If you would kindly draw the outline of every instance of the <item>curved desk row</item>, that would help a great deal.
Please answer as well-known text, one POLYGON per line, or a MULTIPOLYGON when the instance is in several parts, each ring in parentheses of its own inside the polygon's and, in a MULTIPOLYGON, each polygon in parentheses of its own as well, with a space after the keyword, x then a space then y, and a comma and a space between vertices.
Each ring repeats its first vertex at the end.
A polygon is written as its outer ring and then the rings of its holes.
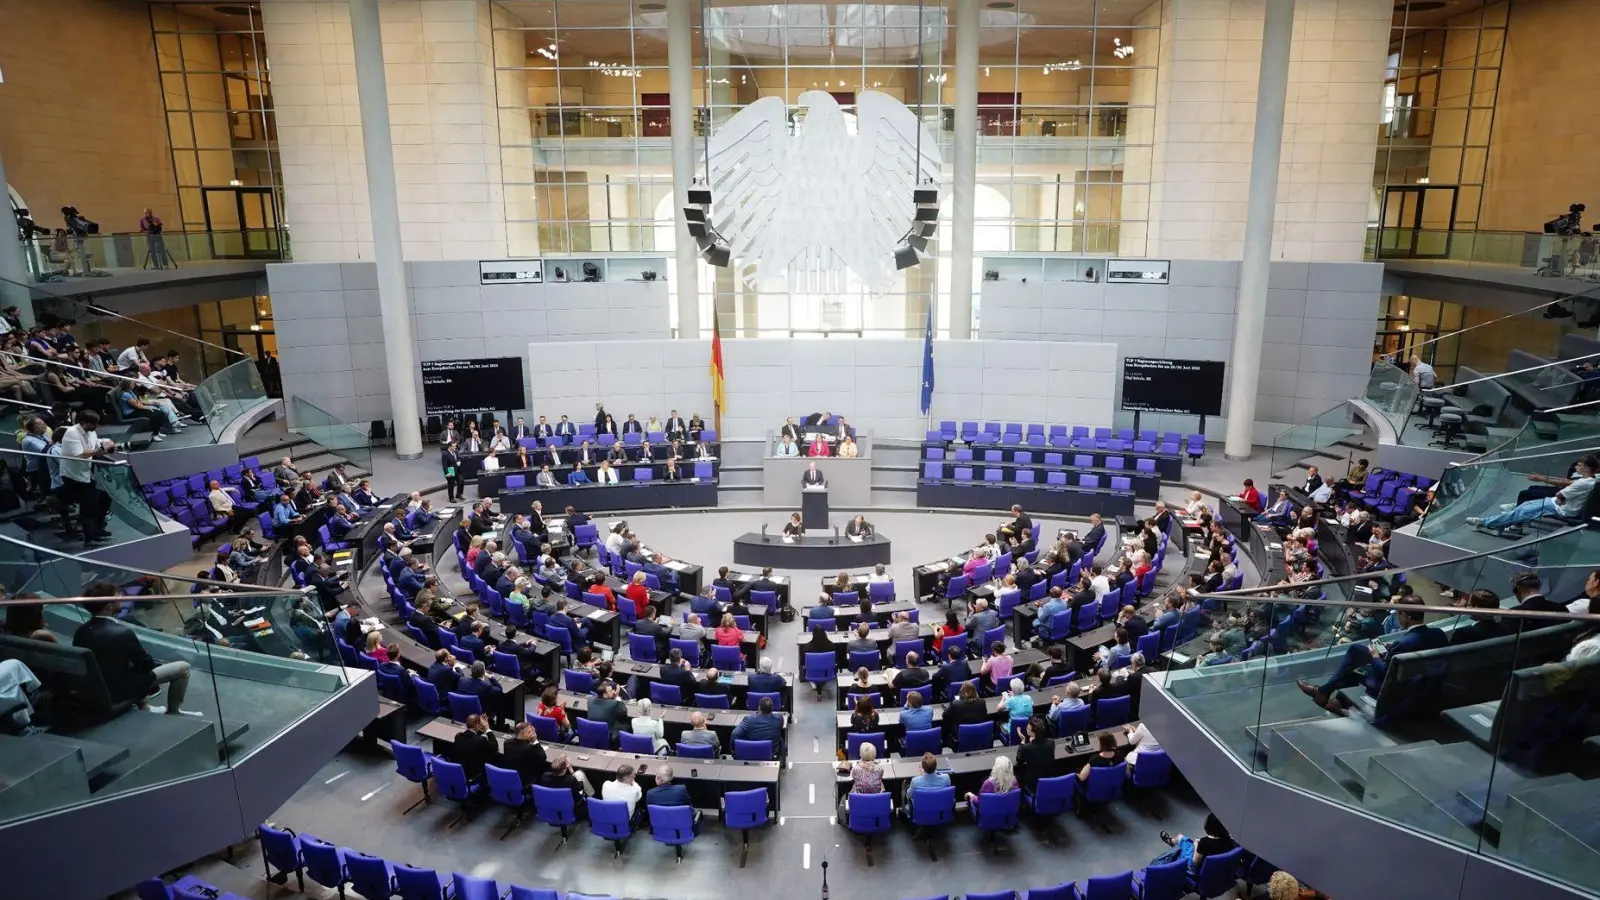
POLYGON ((1008 510, 1013 504, 1019 504, 1031 514, 1046 513, 1084 517, 1097 512, 1103 516, 1133 515, 1135 495, 1129 492, 1058 486, 1030 485, 1000 482, 954 481, 919 481, 917 489, 917 507, 939 507, 996 510, 1008 510))
POLYGON ((1050 446, 1040 445, 994 447, 965 445, 957 443, 924 443, 921 456, 926 460, 928 448, 946 448, 946 461, 966 464, 990 461, 1029 464, 1057 464, 1055 456, 1061 456, 1060 464, 1069 462, 1072 457, 1083 455, 1091 457, 1093 467, 1104 467, 1107 457, 1122 457, 1129 469, 1137 468, 1137 460, 1150 459, 1154 461, 1156 470, 1165 480, 1180 480, 1182 475, 1183 453, 1168 454, 1155 451, 1136 451, 1131 448, 1115 449, 1061 445, 1050 446), (968 458, 957 459, 960 455, 968 458))
POLYGON ((508 516, 530 513, 536 500, 541 503, 547 512, 559 512, 569 505, 587 512, 600 510, 617 511, 674 508, 715 508, 718 504, 718 482, 714 479, 707 481, 688 480, 672 482, 659 481, 623 482, 616 485, 586 485, 566 487, 524 489, 505 492, 500 497, 501 510, 508 516))
MULTIPOLYGON (((516 457, 512 455, 511 465, 494 470, 479 470, 477 477, 478 497, 483 498, 493 497, 505 491, 507 478, 511 476, 521 476, 525 481, 525 486, 532 486, 541 469, 516 467, 516 457)), ((618 473, 620 483, 630 483, 636 480, 635 469, 650 467, 652 479, 663 479, 666 469, 665 460, 658 459, 648 463, 633 460, 612 464, 618 473)), ((720 462, 716 460, 679 460, 678 469, 684 480, 694 477, 715 479, 720 471, 720 462)), ((573 466, 569 463, 550 468, 558 486, 566 486, 567 477, 573 472, 573 466)), ((598 464, 584 467, 592 479, 598 464)))
POLYGON ((957 468, 966 469, 975 481, 990 483, 1030 483, 1052 488, 1048 480, 1049 473, 1059 472, 1065 476, 1067 486, 1080 486, 1080 476, 1090 476, 1103 485, 1110 485, 1113 478, 1127 478, 1136 498, 1153 501, 1158 499, 1162 480, 1157 472, 1112 468, 1084 467, 1068 465, 1022 464, 1017 463, 923 460, 920 471, 923 478, 951 479, 957 468), (1023 472, 1031 472, 1032 482, 1026 482, 1018 476, 1023 472), (989 473, 996 473, 992 480, 989 473))
POLYGON ((881 534, 875 534, 858 542, 845 538, 806 536, 786 543, 779 533, 762 534, 750 531, 734 539, 733 560, 740 564, 789 569, 809 569, 840 570, 890 562, 891 542, 881 534))
MULTIPOLYGON (((483 459, 493 454, 503 468, 520 468, 519 453, 515 450, 492 453, 485 452, 475 453, 460 452, 458 469, 463 480, 471 479, 483 472, 483 459)), ((542 449, 530 449, 528 453, 530 462, 535 468, 549 462, 549 451, 542 449)), ((560 450, 564 466, 570 466, 571 458, 582 448, 576 447, 560 450)), ((591 445, 595 466, 601 461, 609 448, 591 445)), ((629 462, 636 460, 640 453, 639 445, 624 445, 629 462)), ((693 453, 694 444, 680 445, 680 450, 686 454, 693 453)), ((670 445, 658 449, 652 444, 657 456, 661 456, 670 445)), ((720 457, 720 444, 713 443, 709 445, 720 457)), ((680 463, 691 461, 686 458, 680 458, 680 463)))

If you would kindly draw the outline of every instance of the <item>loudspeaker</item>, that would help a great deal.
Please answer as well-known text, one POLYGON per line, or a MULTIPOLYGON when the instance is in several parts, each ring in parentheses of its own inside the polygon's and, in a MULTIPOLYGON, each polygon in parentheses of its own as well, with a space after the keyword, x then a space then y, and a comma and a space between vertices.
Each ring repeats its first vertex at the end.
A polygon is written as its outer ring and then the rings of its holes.
POLYGON ((685 206, 683 210, 686 220, 693 222, 705 223, 707 220, 706 212, 703 208, 696 206, 685 206))
POLYGON ((702 258, 711 265, 718 267, 729 267, 731 257, 730 248, 726 244, 718 243, 706 248, 702 251, 702 258))
POLYGON ((711 191, 707 188, 691 188, 688 192, 688 203, 704 206, 711 206, 711 191))
POLYGON ((936 188, 919 188, 914 190, 914 202, 919 206, 923 206, 928 205, 937 206, 938 202, 938 193, 936 188))
POLYGON ((691 219, 686 223, 689 234, 696 239, 704 238, 708 236, 707 227, 703 221, 695 221, 691 219))
POLYGON ((899 245, 895 251, 895 261, 897 270, 902 270, 917 265, 920 261, 916 250, 907 245, 899 245))

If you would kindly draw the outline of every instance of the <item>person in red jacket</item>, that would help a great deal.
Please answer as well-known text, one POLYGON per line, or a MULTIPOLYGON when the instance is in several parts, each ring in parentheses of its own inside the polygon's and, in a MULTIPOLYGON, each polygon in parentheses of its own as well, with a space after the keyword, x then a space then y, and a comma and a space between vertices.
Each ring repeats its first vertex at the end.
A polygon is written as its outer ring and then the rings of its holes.
POLYGON ((1253 480, 1246 478, 1243 483, 1243 487, 1238 498, 1255 513, 1259 513, 1264 509, 1261 494, 1253 484, 1253 480))
POLYGON ((625 596, 632 601, 635 607, 637 617, 643 618, 650 601, 648 589, 645 583, 645 574, 642 570, 635 573, 625 591, 625 596))
POLYGON ((615 593, 606 583, 603 575, 596 573, 585 593, 591 605, 602 606, 613 612, 617 609, 615 593))
POLYGON ((830 446, 821 433, 818 433, 808 448, 807 455, 810 457, 825 457, 830 456, 831 452, 830 446))

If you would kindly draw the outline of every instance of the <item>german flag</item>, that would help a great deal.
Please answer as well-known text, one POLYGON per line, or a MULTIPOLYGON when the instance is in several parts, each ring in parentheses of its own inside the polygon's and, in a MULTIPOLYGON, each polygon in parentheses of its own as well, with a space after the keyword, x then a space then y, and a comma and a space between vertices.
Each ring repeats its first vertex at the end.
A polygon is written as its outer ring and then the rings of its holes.
POLYGON ((709 368, 711 378, 714 407, 715 427, 720 437, 722 430, 722 416, 725 405, 725 371, 723 362, 718 313, 713 305, 713 332, 709 368))

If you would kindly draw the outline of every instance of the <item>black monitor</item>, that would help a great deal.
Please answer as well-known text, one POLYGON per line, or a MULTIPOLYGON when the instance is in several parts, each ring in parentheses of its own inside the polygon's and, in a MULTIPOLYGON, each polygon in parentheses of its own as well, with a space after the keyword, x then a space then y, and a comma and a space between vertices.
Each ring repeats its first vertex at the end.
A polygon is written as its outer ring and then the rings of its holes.
POLYGON ((1121 409, 1125 411, 1180 414, 1200 416, 1219 416, 1221 412, 1225 365, 1222 361, 1124 357, 1123 368, 1121 409))
POLYGON ((468 412, 520 410, 526 407, 522 357, 426 361, 421 364, 425 415, 449 415, 468 412))

